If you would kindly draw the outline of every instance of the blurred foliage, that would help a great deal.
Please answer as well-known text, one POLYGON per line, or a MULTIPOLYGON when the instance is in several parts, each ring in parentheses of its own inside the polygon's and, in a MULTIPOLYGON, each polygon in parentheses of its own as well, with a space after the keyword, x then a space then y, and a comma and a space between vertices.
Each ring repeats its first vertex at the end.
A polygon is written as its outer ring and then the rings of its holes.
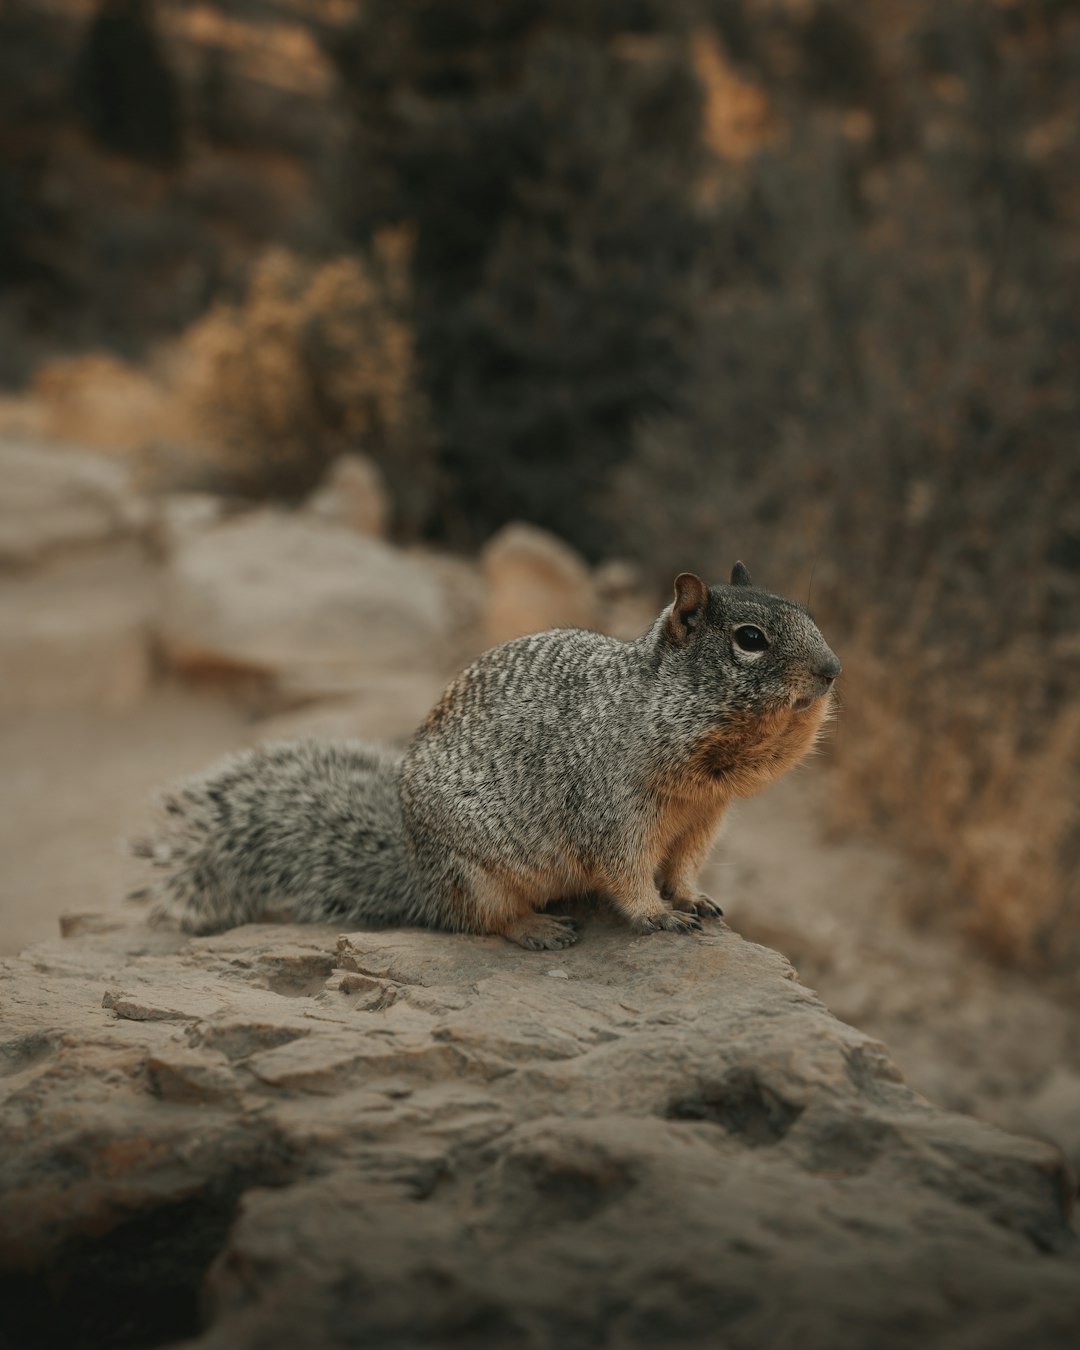
POLYGON ((299 498, 313 488, 335 457, 359 445, 379 463, 392 493, 399 533, 415 534, 432 493, 430 435, 423 399, 416 393, 412 333, 408 322, 410 237, 402 232, 384 231, 374 239, 370 253, 315 265, 283 250, 272 250, 257 263, 243 301, 217 304, 187 332, 178 348, 179 372, 175 379, 175 428, 183 433, 187 448, 158 447, 154 456, 160 473, 181 485, 254 497, 299 498))
POLYGON ((726 180, 717 215, 715 285, 689 408, 640 431, 637 455, 621 474, 615 500, 628 548, 671 574, 692 562, 718 576, 741 554, 766 584, 804 592, 813 572, 815 605, 845 659, 845 709, 836 736, 840 819, 885 825, 941 868, 942 884, 925 892, 920 917, 948 898, 990 947, 1006 956, 1068 967, 1080 953, 1080 460, 1080 245, 1076 167, 1080 162, 1080 15, 1051 3, 980 6, 945 2, 926 8, 893 39, 870 24, 872 11, 819 7, 799 35, 768 19, 747 20, 743 57, 790 131, 726 180), (842 73, 819 104, 830 51, 836 52, 842 73), (802 76, 790 78, 792 51, 800 53, 802 76))
POLYGON ((49 0, 5 0, 0 6, 0 385, 26 383, 41 359, 103 347, 130 358, 143 356, 149 344, 182 331, 222 293, 241 294, 253 259, 272 243, 325 258, 343 250, 328 164, 335 158, 343 112, 330 94, 331 71, 305 21, 268 23, 274 3, 191 7, 186 0, 49 0))
POLYGON ((611 539, 601 507, 609 469, 627 454, 634 420, 675 400, 695 340, 696 266, 705 236, 690 199, 701 155, 700 92, 680 36, 679 9, 660 2, 570 4, 562 0, 490 0, 458 5, 434 0, 372 0, 334 51, 355 116, 353 217, 360 238, 384 221, 409 220, 417 230, 414 273, 419 370, 431 406, 446 491, 433 505, 430 530, 461 544, 477 544, 507 519, 521 516, 545 523, 595 558, 611 539))
POLYGON ((88 27, 75 67, 73 89, 75 104, 88 130, 106 147, 148 162, 167 165, 177 163, 182 151, 182 129, 178 87, 172 71, 166 61, 156 32, 152 0, 104 0, 88 27))

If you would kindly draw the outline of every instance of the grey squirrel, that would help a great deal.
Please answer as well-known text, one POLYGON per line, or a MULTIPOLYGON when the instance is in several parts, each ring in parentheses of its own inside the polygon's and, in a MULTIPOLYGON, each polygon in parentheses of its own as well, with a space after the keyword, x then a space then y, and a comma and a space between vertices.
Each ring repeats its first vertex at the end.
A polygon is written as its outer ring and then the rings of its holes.
POLYGON ((626 642, 587 630, 557 629, 515 639, 487 651, 453 681, 402 753, 353 742, 277 742, 238 754, 166 794, 160 828, 133 846, 159 873, 143 894, 156 902, 155 913, 195 933, 213 932, 246 922, 276 920, 426 927, 503 936, 529 949, 558 949, 577 940, 572 919, 540 911, 551 902, 597 892, 607 897, 637 932, 692 932, 721 911, 696 883, 724 812, 734 798, 751 795, 796 763, 815 743, 828 716, 840 664, 803 606, 754 586, 741 561, 726 585, 710 587, 689 572, 676 577, 674 599, 642 637, 626 642))

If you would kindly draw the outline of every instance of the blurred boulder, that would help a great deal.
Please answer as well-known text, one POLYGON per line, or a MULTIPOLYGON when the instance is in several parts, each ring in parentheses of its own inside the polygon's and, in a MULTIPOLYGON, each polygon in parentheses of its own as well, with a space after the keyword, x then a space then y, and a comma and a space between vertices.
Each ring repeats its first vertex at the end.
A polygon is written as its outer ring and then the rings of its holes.
POLYGON ((384 537, 390 514, 390 505, 382 475, 370 457, 357 454, 345 454, 334 461, 320 485, 305 503, 305 512, 331 523, 346 526, 362 534, 377 538, 384 537))
POLYGON ((501 529, 486 545, 481 558, 488 591, 485 620, 485 635, 490 646, 521 635, 556 627, 596 628, 598 621, 597 598, 587 565, 574 549, 547 531, 517 521, 501 529))
POLYGON ((1031 1097, 1023 1114, 1022 1126, 1034 1134, 1049 1138, 1061 1146, 1073 1168, 1080 1171, 1080 1073, 1066 1066, 1058 1066, 1031 1097))
POLYGON ((598 564, 593 573, 593 578, 597 593, 602 602, 611 603, 638 595, 643 587, 642 569, 634 562, 624 558, 612 558, 598 564))
POLYGON ((195 676, 260 677, 287 703, 352 693, 372 671, 442 668, 452 619, 443 586, 424 562, 346 528, 311 521, 298 514, 267 508, 225 521, 181 540, 166 566, 158 634, 164 655, 174 668, 195 676))
POLYGON ((104 543, 139 534, 146 525, 147 514, 144 502, 132 489, 126 467, 93 454, 28 442, 0 442, 0 566, 32 564, 60 551, 104 543))
POLYGON ((430 672, 399 671, 391 673, 375 672, 359 678, 356 693, 350 698, 329 701, 262 719, 252 727, 251 741, 256 742, 313 737, 323 739, 356 739, 381 742, 403 742, 409 738, 437 701, 447 682, 442 676, 430 672))
POLYGON ((157 549, 165 555, 171 554, 186 541, 222 520, 226 511, 226 499, 214 493, 193 491, 178 491, 161 494, 154 502, 151 536, 157 549))
POLYGON ((600 625, 605 632, 624 640, 632 640, 647 631, 653 622, 660 607, 654 592, 645 586, 640 566, 625 558, 613 558, 600 563, 593 571, 593 581, 599 605, 600 625))

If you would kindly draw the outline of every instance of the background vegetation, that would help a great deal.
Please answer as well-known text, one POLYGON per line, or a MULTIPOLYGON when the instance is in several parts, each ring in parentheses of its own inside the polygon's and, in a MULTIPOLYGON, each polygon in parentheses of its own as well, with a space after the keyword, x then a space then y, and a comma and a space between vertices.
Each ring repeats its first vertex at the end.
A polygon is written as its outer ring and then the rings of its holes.
POLYGON ((1002 958, 1062 969, 1080 955, 1080 12, 1066 0, 577 0, 384 0, 191 6, 180 0, 110 0, 91 24, 80 6, 12 0, 0 19, 0 371, 12 387, 38 377, 43 359, 101 348, 151 366, 170 391, 177 445, 154 459, 233 491, 294 497, 341 451, 358 445, 379 459, 395 493, 399 532, 473 549, 506 519, 525 518, 558 531, 592 559, 631 555, 659 589, 685 565, 720 577, 738 553, 768 585, 807 594, 845 662, 845 708, 834 744, 838 822, 877 827, 902 840, 924 867, 918 919, 944 907, 1002 958), (117 79, 134 62, 162 77, 117 79))

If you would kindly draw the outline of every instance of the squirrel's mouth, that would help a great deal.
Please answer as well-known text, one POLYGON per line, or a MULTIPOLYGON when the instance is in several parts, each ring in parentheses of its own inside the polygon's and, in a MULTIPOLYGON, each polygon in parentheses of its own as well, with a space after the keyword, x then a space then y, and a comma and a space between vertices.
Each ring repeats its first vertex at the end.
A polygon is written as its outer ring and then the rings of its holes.
POLYGON ((798 695, 791 698, 789 705, 793 712, 801 712, 807 710, 830 692, 830 685, 811 693, 798 695))

